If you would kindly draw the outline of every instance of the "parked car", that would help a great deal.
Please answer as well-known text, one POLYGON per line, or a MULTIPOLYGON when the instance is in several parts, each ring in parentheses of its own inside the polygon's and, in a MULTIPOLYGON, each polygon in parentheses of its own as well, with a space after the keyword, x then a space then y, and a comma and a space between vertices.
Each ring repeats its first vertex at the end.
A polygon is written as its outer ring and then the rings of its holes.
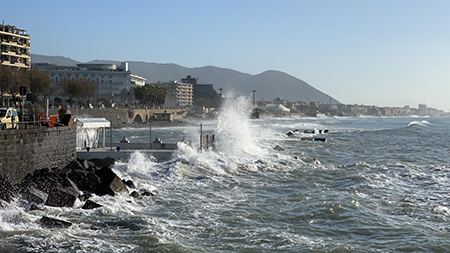
POLYGON ((0 122, 1 128, 2 130, 9 129, 18 129, 19 127, 19 123, 18 125, 19 119, 18 114, 15 108, 0 108, 0 122))

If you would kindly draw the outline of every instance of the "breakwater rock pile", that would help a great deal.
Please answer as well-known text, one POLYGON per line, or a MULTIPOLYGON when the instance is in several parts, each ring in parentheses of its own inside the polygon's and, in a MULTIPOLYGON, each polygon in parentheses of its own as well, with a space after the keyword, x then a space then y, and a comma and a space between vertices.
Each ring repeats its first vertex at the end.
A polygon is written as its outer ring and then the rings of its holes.
MULTIPOLYGON (((150 191, 142 189, 138 192, 134 183, 130 180, 121 180, 112 169, 116 160, 109 158, 104 159, 80 160, 78 159, 71 162, 63 168, 44 169, 36 170, 32 173, 28 173, 19 184, 15 185, 11 184, 8 180, 0 176, 0 207, 6 202, 10 202, 16 199, 30 203, 30 210, 41 209, 45 206, 60 207, 69 207, 73 208, 77 200, 84 202, 83 209, 94 209, 102 206, 88 199, 94 194, 114 196, 118 194, 124 194, 129 195, 135 198, 141 198, 145 196, 154 196, 150 191)), ((43 216, 39 223, 43 227, 57 227, 62 228, 72 225, 68 222, 43 216)))

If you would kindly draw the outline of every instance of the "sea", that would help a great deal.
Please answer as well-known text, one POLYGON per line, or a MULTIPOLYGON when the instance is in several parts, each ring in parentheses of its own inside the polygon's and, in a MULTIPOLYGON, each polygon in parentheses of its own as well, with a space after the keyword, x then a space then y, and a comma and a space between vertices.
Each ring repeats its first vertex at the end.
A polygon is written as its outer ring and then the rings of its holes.
MULTIPOLYGON (((418 117, 342 117, 306 118, 295 116, 280 118, 250 119, 252 105, 249 98, 239 97, 227 100, 216 119, 189 119, 190 125, 175 127, 156 127, 152 129, 152 139, 157 137, 168 143, 178 142, 178 149, 170 160, 160 161, 141 152, 134 152, 127 162, 117 161, 113 169, 120 178, 133 180, 137 190, 144 189, 153 192, 155 196, 136 199, 127 195, 111 196, 92 196, 92 200, 103 207, 91 210, 81 209, 82 202, 78 200, 74 208, 59 208, 42 206, 43 210, 29 211, 30 205, 17 199, 0 210, 0 252, 450 252, 450 118, 418 117), (74 223, 70 228, 42 228, 37 221, 44 215, 74 223), (215 149, 199 150, 200 130, 204 135, 215 135, 215 149), (309 140, 304 138, 325 138, 326 142, 309 140), (191 146, 180 141, 191 140, 191 146), (329 130, 321 135, 320 130, 329 130), (303 133, 304 129, 314 133, 303 133)), ((116 129, 113 133, 114 142, 125 136, 132 142, 148 142, 150 138, 149 127, 116 129)))

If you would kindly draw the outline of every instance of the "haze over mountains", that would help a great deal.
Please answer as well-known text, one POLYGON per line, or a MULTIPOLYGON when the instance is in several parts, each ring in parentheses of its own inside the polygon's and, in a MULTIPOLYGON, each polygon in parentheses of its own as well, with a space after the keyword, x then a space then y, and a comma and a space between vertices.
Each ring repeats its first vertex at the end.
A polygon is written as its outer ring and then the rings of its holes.
MULTIPOLYGON (((198 79, 198 83, 208 83, 213 84, 216 91, 222 88, 225 94, 231 90, 238 94, 251 96, 252 90, 256 90, 256 99, 270 101, 278 97, 282 99, 286 99, 290 101, 297 101, 329 103, 336 104, 341 102, 328 95, 316 89, 302 80, 280 71, 269 70, 256 75, 247 74, 234 70, 210 66, 191 68, 184 67, 176 64, 166 64, 143 62, 128 61, 130 71, 134 74, 147 78, 148 83, 163 81, 168 81, 179 80, 189 75, 198 79)), ((60 56, 48 56, 33 54, 31 56, 32 63, 50 63, 63 66, 74 66, 79 62, 72 59, 60 56)), ((95 60, 91 63, 106 63, 119 64, 120 62, 116 61, 102 60, 95 60)))

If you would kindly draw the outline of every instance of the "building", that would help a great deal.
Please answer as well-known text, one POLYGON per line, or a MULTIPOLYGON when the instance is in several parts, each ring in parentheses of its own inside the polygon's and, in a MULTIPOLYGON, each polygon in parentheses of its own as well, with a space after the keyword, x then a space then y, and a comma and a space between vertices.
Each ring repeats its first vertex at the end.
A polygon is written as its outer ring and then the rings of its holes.
POLYGON ((150 84, 157 87, 163 87, 167 89, 167 93, 165 97, 164 106, 166 108, 187 108, 192 106, 193 102, 193 85, 188 83, 180 83, 176 81, 171 82, 161 82, 150 84))
POLYGON ((181 83, 185 83, 192 84, 193 86, 193 97, 197 99, 198 98, 215 98, 217 93, 214 89, 212 84, 198 84, 196 78, 192 78, 189 74, 187 77, 181 79, 181 83))
POLYGON ((97 87, 96 96, 97 100, 116 101, 123 100, 123 102, 131 102, 132 99, 129 92, 132 86, 145 86, 146 78, 131 74, 128 68, 128 62, 122 62, 119 67, 114 64, 90 63, 77 64, 77 66, 61 66, 45 63, 33 64, 33 68, 37 68, 40 71, 47 72, 50 78, 52 84, 56 89, 56 96, 65 96, 63 86, 64 80, 69 79, 74 80, 84 78, 96 83, 97 87))
POLYGON ((26 30, 20 29, 14 26, 9 25, 5 25, 4 22, 0 26, 0 38, 1 60, 0 66, 7 66, 11 68, 18 69, 30 69, 30 35, 26 34, 26 30))
POLYGON ((423 116, 428 114, 428 108, 426 104, 419 104, 418 107, 418 111, 419 115, 423 116))

